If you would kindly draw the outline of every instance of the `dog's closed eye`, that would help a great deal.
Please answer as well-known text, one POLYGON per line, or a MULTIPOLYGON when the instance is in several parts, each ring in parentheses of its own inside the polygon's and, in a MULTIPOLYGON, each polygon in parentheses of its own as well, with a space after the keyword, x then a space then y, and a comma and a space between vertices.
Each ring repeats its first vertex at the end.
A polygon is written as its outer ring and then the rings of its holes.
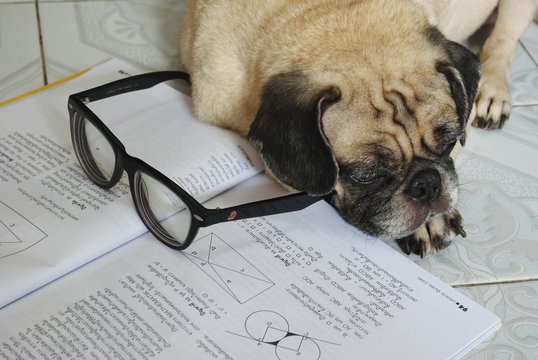
POLYGON ((354 174, 349 177, 355 182, 360 185, 370 185, 378 182, 382 180, 383 179, 383 175, 381 175, 373 173, 367 173, 363 174, 354 174))
POLYGON ((440 156, 442 158, 448 157, 454 148, 457 142, 457 140, 456 140, 447 144, 443 150, 441 151, 440 156))

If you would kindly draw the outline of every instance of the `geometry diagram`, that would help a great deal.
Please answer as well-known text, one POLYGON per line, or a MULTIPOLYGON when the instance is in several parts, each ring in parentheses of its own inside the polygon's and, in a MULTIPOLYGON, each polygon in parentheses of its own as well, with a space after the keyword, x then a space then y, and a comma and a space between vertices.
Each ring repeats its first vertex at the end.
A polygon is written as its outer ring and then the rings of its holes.
POLYGON ((244 257, 214 233, 209 234, 193 242, 186 251, 181 252, 225 291, 241 304, 246 302, 265 291, 275 284, 262 273, 251 263, 244 257))
POLYGON ((48 236, 31 222, 6 204, 0 201, 0 259, 24 250, 34 245, 46 237, 48 236))
POLYGON ((338 345, 329 342, 303 335, 290 332, 289 323, 283 316, 275 312, 266 310, 262 310, 250 314, 245 321, 245 328, 247 335, 243 335, 230 332, 228 333, 254 341, 259 345, 265 344, 274 347, 275 355, 278 360, 318 360, 321 356, 321 350, 318 342, 329 343, 327 344, 338 345))

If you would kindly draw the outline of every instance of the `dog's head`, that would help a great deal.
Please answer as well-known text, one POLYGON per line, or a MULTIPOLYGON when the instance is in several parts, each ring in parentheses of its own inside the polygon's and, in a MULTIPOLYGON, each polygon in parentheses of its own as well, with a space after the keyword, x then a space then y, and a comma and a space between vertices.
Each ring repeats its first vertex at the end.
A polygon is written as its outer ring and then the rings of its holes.
POLYGON ((361 45, 356 51, 334 51, 330 56, 320 51, 317 59, 295 62, 294 67, 274 74, 265 83, 259 109, 248 136, 251 143, 258 148, 267 168, 281 182, 295 189, 317 195, 336 192, 335 204, 344 219, 370 235, 393 240, 411 234, 431 216, 451 210, 457 201, 458 182, 453 163, 449 155, 457 142, 464 143, 466 125, 476 93, 480 74, 479 60, 461 45, 448 41, 434 28, 429 27, 412 40, 400 35, 398 40, 390 39, 388 44, 361 45))

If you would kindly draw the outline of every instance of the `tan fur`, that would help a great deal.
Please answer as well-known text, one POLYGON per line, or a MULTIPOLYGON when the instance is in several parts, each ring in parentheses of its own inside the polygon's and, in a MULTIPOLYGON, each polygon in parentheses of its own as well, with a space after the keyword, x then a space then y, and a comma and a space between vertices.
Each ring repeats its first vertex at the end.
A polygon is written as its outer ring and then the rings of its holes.
POLYGON ((356 54, 350 52, 355 47, 372 48, 383 42, 383 50, 391 50, 369 55, 367 61, 398 71, 392 64, 382 64, 390 58, 394 64, 410 57, 415 58, 414 53, 428 53, 421 38, 409 39, 416 47, 399 48, 397 39, 392 35, 396 32, 408 32, 411 37, 424 25, 411 22, 404 24, 394 20, 403 16, 416 19, 423 18, 418 7, 412 8, 405 1, 387 4, 393 18, 384 23, 370 22, 363 15, 365 11, 377 11, 368 9, 371 3, 359 4, 353 0, 337 2, 318 0, 291 2, 287 0, 259 2, 247 7, 240 1, 217 1, 206 7, 203 1, 191 1, 187 6, 181 32, 179 52, 182 63, 193 78, 193 98, 196 114, 202 120, 233 129, 245 135, 257 111, 263 85, 271 75, 287 70, 291 65, 307 69, 318 83, 334 81, 334 76, 345 78, 362 75, 356 65, 356 54), (354 29, 351 38, 341 39, 332 35, 341 28, 354 29), (313 21, 306 23, 296 15, 307 11, 313 21), (342 70, 323 68, 327 62, 340 66, 342 70), (212 84, 211 87, 198 88, 199 83, 212 84), (342 11, 333 11, 337 7, 343 7, 342 11), (235 29, 231 34, 229 28, 235 29), (219 68, 218 72, 210 70, 219 68), (334 43, 341 40, 342 44, 334 43))
POLYGON ((246 135, 258 109, 263 85, 273 75, 293 67, 305 69, 313 82, 320 85, 336 83, 345 95, 344 99, 329 109, 324 118, 325 131, 339 160, 346 162, 353 161, 363 142, 357 140, 364 137, 364 142, 371 142, 376 129, 394 132, 398 144, 389 144, 406 159, 411 160, 414 145, 418 155, 423 156, 418 142, 423 138, 433 146, 430 123, 455 118, 453 102, 447 92, 446 82, 440 74, 434 74, 433 62, 446 56, 424 41, 424 37, 418 34, 427 24, 420 8, 405 1, 383 2, 392 17, 380 24, 377 18, 364 18, 364 12, 379 11, 379 5, 369 2, 343 1, 338 3, 324 0, 299 2, 284 1, 262 2, 246 8, 236 1, 219 1, 209 8, 196 1, 190 2, 186 10, 180 43, 181 60, 192 77, 194 108, 198 119, 235 130, 246 135), (422 123, 404 129, 392 123, 393 109, 384 97, 393 89, 407 94, 408 105, 421 115, 416 116, 422 123), (368 120, 375 111, 374 106, 382 111, 384 120, 374 123, 370 121, 356 121, 358 112, 368 120), (312 21, 306 24, 295 19, 293 15, 307 10, 312 21), (334 36, 341 28, 353 29, 345 39, 334 36), (394 37, 398 33, 405 33, 407 44, 402 44, 400 37, 394 37), (353 49, 378 49, 367 53, 357 53, 353 49), (344 7, 342 12, 328 11, 336 7, 344 7), (235 29, 231 37, 223 27, 235 29), (402 17, 416 20, 401 23, 402 17), (370 66, 363 68, 356 65, 365 62, 370 66), (406 132, 417 133, 411 140, 406 132), (407 74, 405 79, 397 79, 401 74, 407 74), (428 128, 417 132, 422 125, 428 128), (209 47, 205 37, 211 38, 209 47), (195 30, 205 26, 206 31, 195 30), (248 22, 238 18, 249 18, 248 22))
POLYGON ((479 93, 477 97, 477 112, 476 121, 472 124, 482 128, 491 129, 502 128, 510 113, 511 101, 508 85, 508 80, 517 42, 532 20, 534 16, 538 11, 538 0, 499 0, 497 14, 494 27, 480 52, 480 59, 483 65, 483 74, 479 93))
MULTIPOLYGON (((464 134, 461 104, 454 99, 454 82, 466 98, 462 76, 454 63, 448 42, 438 37, 432 29, 436 26, 447 39, 460 40, 470 35, 488 18, 497 4, 494 0, 471 1, 461 0, 294 0, 248 1, 226 0, 191 0, 186 7, 179 44, 180 59, 191 76, 194 111, 197 118, 247 136, 266 99, 268 86, 296 89, 291 93, 299 108, 312 102, 312 96, 321 96, 317 101, 320 130, 341 172, 335 186, 337 207, 352 212, 359 188, 341 175, 344 168, 359 169, 377 164, 383 158, 384 165, 394 170, 394 180, 390 190, 392 197, 385 213, 373 216, 371 220, 385 229, 376 234, 381 237, 406 236, 414 232, 417 241, 422 242, 421 256, 431 248, 439 250, 459 232, 461 219, 453 209, 457 200, 457 179, 443 152, 456 140, 464 141, 464 134), (414 176, 429 168, 439 171, 442 194, 426 209, 409 198, 407 191, 414 176), (428 221, 434 229, 448 228, 431 244, 424 227, 428 221)), ((267 144, 254 136, 252 142, 262 151, 267 144)))

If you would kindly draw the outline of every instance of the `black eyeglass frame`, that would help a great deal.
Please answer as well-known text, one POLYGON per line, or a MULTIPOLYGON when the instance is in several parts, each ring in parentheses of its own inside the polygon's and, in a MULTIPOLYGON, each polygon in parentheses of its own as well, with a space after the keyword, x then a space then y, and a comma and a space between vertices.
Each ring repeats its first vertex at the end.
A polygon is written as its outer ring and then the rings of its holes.
POLYGON ((331 201, 332 194, 321 196, 311 196, 303 192, 288 195, 280 197, 257 201, 220 209, 210 209, 203 206, 175 182, 142 160, 128 154, 123 144, 86 104, 109 97, 152 87, 162 82, 179 79, 189 82, 189 76, 186 72, 174 71, 161 71, 132 76, 71 95, 68 99, 68 108, 70 119, 71 136, 76 155, 87 176, 97 185, 104 189, 110 189, 118 183, 125 170, 128 175, 131 194, 137 212, 144 223, 154 236, 166 245, 177 250, 186 249, 192 242, 201 227, 205 227, 219 223, 301 210, 321 200, 331 201), (181 245, 176 241, 171 242, 156 231, 147 221, 142 212, 141 205, 138 200, 134 176, 139 172, 143 172, 157 180, 174 192, 183 202, 190 212, 191 216, 190 228, 185 240, 181 245), (84 123, 85 119, 93 124, 107 139, 115 154, 115 163, 113 173, 109 180, 92 177, 92 173, 87 167, 91 165, 85 159, 84 148, 81 142, 86 141, 84 130, 84 123))

